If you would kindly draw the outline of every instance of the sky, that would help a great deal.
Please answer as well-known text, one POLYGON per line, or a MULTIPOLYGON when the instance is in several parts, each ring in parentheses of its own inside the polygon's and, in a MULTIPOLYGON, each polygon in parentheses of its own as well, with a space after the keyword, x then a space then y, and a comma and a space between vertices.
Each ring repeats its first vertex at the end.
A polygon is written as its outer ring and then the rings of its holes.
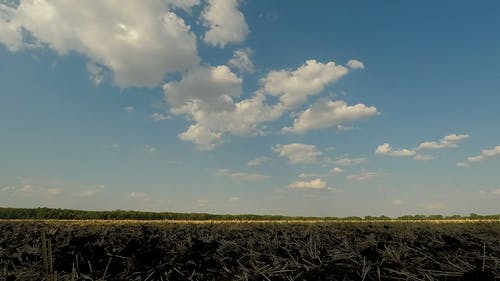
POLYGON ((500 214, 500 22, 498 1, 319 1, 311 2, 295 1, 181 0, 112 0, 74 1, 52 0, 0 0, 0 207, 45 207, 99 210, 127 209, 152 211, 273 214, 309 216, 345 216, 427 214, 500 214))

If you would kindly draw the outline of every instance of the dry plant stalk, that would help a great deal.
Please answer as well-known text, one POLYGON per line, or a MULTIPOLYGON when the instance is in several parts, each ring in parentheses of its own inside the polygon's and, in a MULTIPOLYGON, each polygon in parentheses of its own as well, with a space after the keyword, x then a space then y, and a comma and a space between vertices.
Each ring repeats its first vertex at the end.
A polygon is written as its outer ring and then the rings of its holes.
POLYGON ((51 239, 47 239, 46 232, 44 228, 42 231, 41 239, 42 245, 41 244, 42 256, 42 263, 45 279, 47 281, 57 281, 57 272, 54 272, 53 265, 53 260, 52 243, 51 239))

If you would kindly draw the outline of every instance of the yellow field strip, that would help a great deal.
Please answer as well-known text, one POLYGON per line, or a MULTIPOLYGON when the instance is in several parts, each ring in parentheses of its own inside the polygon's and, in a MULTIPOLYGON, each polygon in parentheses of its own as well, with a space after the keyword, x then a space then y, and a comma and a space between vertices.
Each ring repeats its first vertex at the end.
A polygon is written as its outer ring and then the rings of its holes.
POLYGON ((480 223, 500 223, 500 219, 476 219, 424 220, 352 220, 62 220, 52 219, 48 220, 38 219, 0 219, 0 223, 5 222, 18 222, 58 224, 80 224, 84 225, 101 224, 178 224, 330 224, 353 223, 357 223, 364 224, 369 223, 373 224, 388 223, 418 223, 441 224, 451 224, 480 223))

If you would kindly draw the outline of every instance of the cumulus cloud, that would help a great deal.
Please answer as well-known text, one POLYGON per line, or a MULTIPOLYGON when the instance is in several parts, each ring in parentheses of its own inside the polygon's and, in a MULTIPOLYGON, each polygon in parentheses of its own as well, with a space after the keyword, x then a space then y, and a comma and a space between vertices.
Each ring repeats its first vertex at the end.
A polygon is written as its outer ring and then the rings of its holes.
POLYGON ((295 70, 282 70, 269 72, 261 81, 264 90, 271 95, 279 97, 280 102, 285 108, 290 109, 295 107, 305 102, 308 96, 317 95, 328 85, 335 82, 348 73, 348 68, 336 64, 332 61, 325 63, 318 62, 315 60, 307 60, 306 63, 295 70))
POLYGON ((390 202, 394 205, 399 206, 404 204, 404 201, 403 201, 399 199, 395 199, 390 202))
POLYGON ((239 2, 238 0, 208 0, 208 4, 201 14, 201 18, 204 24, 208 29, 202 39, 207 43, 216 46, 223 47, 229 43, 239 43, 244 41, 249 31, 249 29, 244 16, 238 8, 239 2))
POLYGON ((153 146, 149 145, 147 145, 146 147, 145 145, 144 152, 148 154, 153 154, 157 152, 157 148, 153 146))
POLYGON ((350 106, 344 101, 334 101, 318 100, 318 101, 302 112, 298 116, 294 121, 292 127, 287 127, 283 128, 283 132, 304 133, 308 131, 337 126, 346 122, 351 122, 367 118, 378 114, 377 110, 374 106, 369 107, 363 104, 358 104, 350 106))
POLYGON ((458 143, 465 139, 471 137, 467 134, 451 134, 444 137, 438 141, 427 141, 420 144, 416 149, 417 150, 432 150, 446 148, 454 148, 458 147, 458 143))
POLYGON ((192 69, 183 75, 181 81, 174 81, 166 83, 163 87, 167 102, 170 104, 172 113, 177 114, 195 114, 201 111, 216 111, 235 108, 231 98, 240 97, 242 90, 242 80, 225 65, 215 66, 200 66, 192 69))
POLYGON ((431 155, 420 153, 420 151, 425 150, 433 150, 445 148, 454 148, 458 147, 459 142, 470 137, 466 134, 451 134, 444 137, 437 141, 428 141, 420 143, 416 148, 410 149, 406 149, 394 150, 390 144, 386 143, 379 145, 376 149, 375 154, 384 155, 395 157, 413 157, 414 160, 421 161, 429 161, 435 158, 431 155))
POLYGON ((338 167, 334 167, 330 172, 330 173, 337 174, 343 173, 344 171, 343 169, 338 167))
MULTIPOLYGON (((476 163, 481 162, 489 158, 497 156, 500 156, 500 146, 497 146, 491 149, 482 150, 481 154, 480 155, 468 157, 467 160, 470 163, 476 163)), ((470 164, 466 163, 460 162, 458 163, 457 163, 457 166, 466 167, 470 164), (460 165, 458 165, 459 163, 463 163, 460 165)))
POLYGON ((149 204, 163 204, 169 202, 167 199, 156 196, 150 195, 146 193, 140 192, 132 192, 127 195, 128 197, 133 199, 136 201, 138 201, 149 204))
POLYGON ((367 160, 366 158, 358 157, 360 158, 355 158, 343 157, 345 158, 340 158, 336 160, 335 159, 335 164, 339 165, 340 166, 348 166, 360 164, 366 162, 367 160))
POLYGON ((470 164, 465 162, 458 162, 457 161, 456 166, 461 167, 470 167, 470 164))
POLYGON ((359 128, 357 127, 349 126, 345 126, 340 124, 336 126, 336 130, 339 131, 350 131, 359 130, 359 128))
POLYGON ((198 207, 204 207, 208 205, 209 201, 208 199, 197 199, 196 202, 198 207))
POLYGON ((193 125, 184 133, 180 135, 181 139, 191 141, 198 144, 198 148, 205 150, 209 150, 214 148, 218 145, 222 143, 222 138, 223 134, 230 134, 242 136, 255 135, 260 135, 264 134, 261 125, 265 122, 275 120, 281 116, 282 112, 265 104, 265 96, 260 93, 251 98, 242 100, 240 102, 234 103, 234 107, 226 110, 212 111, 203 110, 196 106, 192 107, 192 117, 197 123, 193 125), (199 132, 199 136, 192 135, 199 132))
POLYGON ((239 49, 235 50, 231 59, 229 60, 228 65, 233 67, 237 69, 241 72, 247 72, 252 73, 254 70, 254 66, 252 61, 250 58, 252 54, 252 50, 249 48, 245 48, 243 49, 239 49))
POLYGON ((318 174, 305 173, 301 173, 297 176, 302 179, 309 178, 318 177, 318 174))
POLYGON ((358 60, 352 59, 348 61, 346 65, 351 69, 364 69, 364 65, 363 62, 362 62, 358 60))
POLYGON ((229 197, 227 201, 231 203, 239 202, 241 200, 239 199, 241 198, 237 197, 232 196, 234 197, 229 197))
MULTIPOLYGON (((161 83, 165 74, 183 71, 197 64, 199 60, 197 53, 196 37, 185 22, 172 11, 172 7, 180 7, 176 1, 149 0, 145 1, 121 0, 103 0, 70 2, 62 0, 22 0, 17 6, 0 4, 0 42, 12 51, 35 48, 49 48, 62 55, 74 52, 81 54, 87 58, 91 66, 102 66, 110 71, 114 84, 123 87, 137 86, 154 87, 161 83)), ((101 69, 88 67, 92 81, 97 84, 102 81, 101 69)), ((190 5, 195 5, 198 1, 188 1, 182 7, 186 8, 190 5)))
POLYGON ((171 116, 165 114, 154 112, 156 113, 151 114, 150 117, 153 121, 157 122, 166 120, 171 119, 171 116))
POLYGON ((390 144, 386 143, 379 145, 376 149, 375 154, 385 155, 389 156, 398 157, 404 157, 415 156, 416 154, 417 153, 413 150, 405 149, 398 150, 394 150, 390 144))
POLYGON ((92 197, 96 195, 99 191, 100 190, 94 189, 87 189, 83 190, 77 193, 77 196, 82 197, 92 197))
POLYGON ((429 203, 423 204, 420 206, 427 210, 443 210, 447 208, 447 206, 442 202, 433 202, 429 203))
POLYGON ((107 72, 105 68, 96 64, 97 63, 91 62, 87 62, 86 67, 89 74, 89 78, 96 86, 100 85, 107 76, 107 72))
POLYGON ((270 159, 269 157, 265 156, 260 156, 262 157, 258 157, 247 162, 247 165, 250 166, 258 166, 265 162, 269 161, 270 159))
POLYGON ((491 193, 495 195, 500 195, 500 188, 498 189, 492 190, 491 193))
POLYGON ((128 113, 130 113, 134 112, 135 108, 132 106, 126 106, 128 107, 124 107, 123 110, 128 113))
POLYGON ((418 153, 413 157, 414 160, 419 161, 429 161, 435 158, 434 157, 434 156, 426 154, 422 154, 418 153))
MULTIPOLYGON (((271 71, 261 81, 261 88, 254 92, 250 97, 241 99, 243 79, 230 70, 228 66, 201 66, 195 67, 184 73, 179 81, 170 81, 163 86, 167 103, 171 106, 171 113, 178 115, 187 115, 194 123, 187 131, 179 135, 180 139, 195 143, 199 149, 210 150, 222 143, 224 135, 234 135, 243 136, 264 134, 265 123, 277 120, 286 112, 306 101, 307 96, 318 94, 326 85, 335 81, 347 72, 347 68, 336 65, 332 62, 322 63, 311 60, 294 71, 286 70, 271 71), (267 101, 268 96, 279 96, 279 102, 270 105, 267 101)), ((339 118, 346 121, 353 119, 352 116, 338 108, 339 118)), ((356 105, 352 108, 347 108, 348 111, 352 109, 358 110, 363 109, 361 105, 356 105)), ((305 113, 306 122, 314 122, 305 113)), ((367 108, 369 112, 377 109, 367 108)))
POLYGON ((281 145, 279 144, 271 149, 280 156, 288 158, 292 164, 309 163, 316 162, 318 157, 323 153, 317 149, 314 145, 303 144, 299 143, 291 143, 293 144, 281 145))
POLYGON ((378 178, 382 177, 383 175, 379 173, 375 172, 362 172, 360 173, 348 175, 347 174, 346 179, 353 181, 367 181, 378 178))
POLYGON ((17 188, 14 186, 6 186, 2 187, 1 191, 2 191, 6 192, 15 190, 17 188))
POLYGON ((203 126, 199 124, 189 126, 188 130, 178 135, 179 139, 186 141, 190 141, 196 144, 198 149, 206 151, 211 150, 221 143, 222 133, 215 132, 210 129, 203 126))
POLYGON ((58 195, 62 193, 62 190, 60 188, 54 187, 50 187, 52 188, 47 188, 46 190, 47 194, 52 195, 58 195))
POLYGON ((249 135, 257 135, 262 133, 259 126, 263 122, 274 120, 280 117, 284 111, 266 105, 266 96, 262 93, 256 93, 252 97, 238 101, 242 91, 242 80, 225 65, 215 67, 209 66, 201 66, 187 72, 180 81, 172 81, 163 86, 167 102, 171 107, 171 112, 176 115, 183 114, 187 115, 196 123, 189 127, 187 131, 178 135, 182 140, 191 141, 197 144, 198 148, 204 150, 211 150, 221 143, 223 134, 228 133, 242 136, 249 135))
POLYGON ((55 181, 50 181, 40 180, 28 178, 21 178, 19 185, 15 186, 8 186, 1 188, 2 191, 11 193, 11 195, 16 196, 26 196, 33 197, 48 198, 56 196, 63 194, 62 183, 55 181))
POLYGON ((255 173, 234 172, 229 171, 231 170, 225 169, 219 169, 215 174, 215 175, 223 177, 227 177, 237 181, 257 181, 264 180, 269 178, 269 176, 261 174, 255 173))
POLYGON ((146 193, 138 192, 132 192, 128 194, 128 197, 133 198, 146 198, 148 195, 146 193))
POLYGON ((288 187, 292 189, 325 189, 326 187, 326 182, 325 182, 319 178, 315 179, 310 180, 312 181, 296 181, 291 183, 288 187))

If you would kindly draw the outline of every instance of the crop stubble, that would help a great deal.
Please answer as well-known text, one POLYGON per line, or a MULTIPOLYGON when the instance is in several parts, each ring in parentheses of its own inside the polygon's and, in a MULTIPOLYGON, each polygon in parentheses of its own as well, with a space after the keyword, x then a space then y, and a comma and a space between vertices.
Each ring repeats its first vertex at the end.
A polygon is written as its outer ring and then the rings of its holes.
POLYGON ((229 280, 446 280, 500 280, 500 223, 427 223, 375 222, 371 223, 293 222, 284 223, 268 222, 180 223, 121 221, 1 221, 0 226, 0 280, 229 280))

